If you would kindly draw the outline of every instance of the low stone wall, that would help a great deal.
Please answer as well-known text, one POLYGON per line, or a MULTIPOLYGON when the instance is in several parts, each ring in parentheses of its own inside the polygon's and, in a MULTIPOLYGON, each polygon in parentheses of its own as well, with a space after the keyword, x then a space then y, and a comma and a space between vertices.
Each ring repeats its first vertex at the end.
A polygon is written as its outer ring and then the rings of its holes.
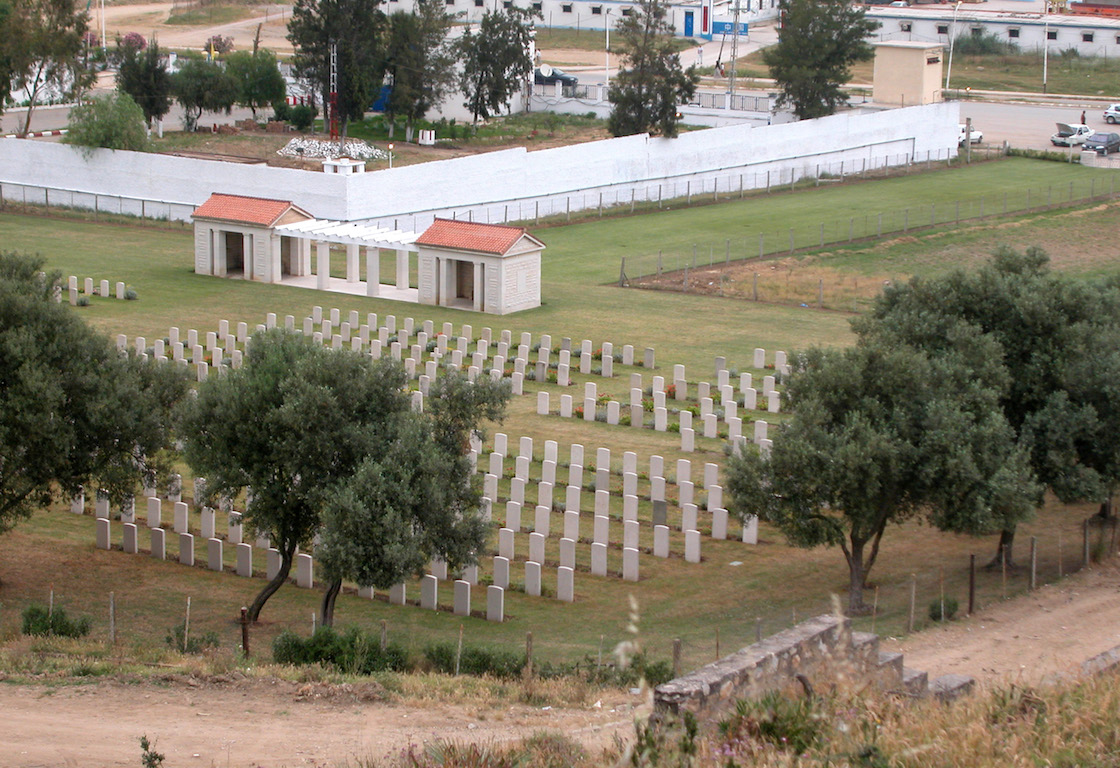
POLYGON ((803 674, 812 679, 817 673, 847 662, 864 672, 869 661, 864 653, 854 653, 849 619, 832 615, 821 615, 765 639, 684 676, 658 686, 655 691, 655 706, 658 711, 675 714, 690 712, 702 721, 716 718, 729 711, 735 700, 756 697, 768 691, 784 688, 795 680, 795 675, 803 674))

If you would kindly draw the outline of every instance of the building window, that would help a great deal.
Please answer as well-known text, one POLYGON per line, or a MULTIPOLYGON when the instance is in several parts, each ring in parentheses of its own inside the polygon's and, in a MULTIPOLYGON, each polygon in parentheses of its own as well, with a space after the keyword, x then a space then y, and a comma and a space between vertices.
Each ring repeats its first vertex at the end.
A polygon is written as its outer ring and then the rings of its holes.
POLYGON ((632 13, 632 9, 627 7, 621 9, 621 14, 622 16, 627 17, 631 15, 632 13))
POLYGON ((509 9, 513 7, 513 3, 512 0, 504 0, 503 5, 504 9, 509 9))
POLYGON ((456 0, 445 0, 445 4, 449 6, 453 6, 455 1, 456 0))
POLYGON ((900 28, 902 32, 911 32, 912 28, 912 22, 900 22, 900 28))
POLYGON ((937 35, 948 35, 949 31, 949 25, 937 25, 937 35))
POLYGON ((532 5, 533 10, 538 13, 542 13, 543 7, 543 2, 534 2, 532 5))
POLYGON ((1057 30, 1047 30, 1047 40, 1056 40, 1058 36, 1057 30))
POLYGON ((1090 43, 1094 42, 1094 33, 1090 32, 1082 32, 1082 41, 1085 42, 1090 43))
POLYGON ((591 11, 592 15, 602 15, 602 6, 592 6, 591 11))
POLYGON ((573 13, 573 4, 569 3, 564 3, 566 4, 562 4, 562 13, 573 13))
POLYGON ((1017 27, 1008 29, 1008 35, 1010 39, 1016 39, 1020 37, 1020 31, 1017 27))
POLYGON ((984 31, 983 27, 976 26, 971 28, 970 31, 972 36, 978 38, 983 37, 984 31))

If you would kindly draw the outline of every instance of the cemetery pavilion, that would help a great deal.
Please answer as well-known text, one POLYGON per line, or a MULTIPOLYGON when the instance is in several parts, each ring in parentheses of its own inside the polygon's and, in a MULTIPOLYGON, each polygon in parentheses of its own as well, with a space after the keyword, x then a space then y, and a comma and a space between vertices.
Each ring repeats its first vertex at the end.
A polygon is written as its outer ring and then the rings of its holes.
POLYGON ((437 218, 423 233, 387 229, 370 224, 317 219, 290 201, 214 193, 193 213, 196 274, 236 278, 496 314, 506 314, 540 306, 542 243, 522 228, 437 218), (395 284, 380 283, 382 250, 395 252, 395 284), (331 275, 332 245, 345 248, 345 278, 331 275), (410 287, 410 254, 416 253, 417 288, 410 287), (364 249, 365 280, 361 279, 364 249), (312 250, 316 260, 312 269, 312 250))

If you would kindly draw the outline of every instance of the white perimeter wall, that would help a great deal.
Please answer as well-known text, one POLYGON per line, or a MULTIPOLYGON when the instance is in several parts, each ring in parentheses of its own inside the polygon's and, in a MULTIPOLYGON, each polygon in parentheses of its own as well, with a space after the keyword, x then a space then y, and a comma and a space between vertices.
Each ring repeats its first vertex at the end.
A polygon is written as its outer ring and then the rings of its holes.
POLYGON ((675 140, 639 135, 532 152, 520 148, 350 176, 132 152, 96 150, 87 157, 71 146, 14 139, 0 140, 0 194, 6 200, 41 202, 184 219, 213 192, 291 200, 319 218, 378 222, 404 229, 423 230, 435 215, 467 217, 477 221, 521 220, 607 205, 703 194, 723 194, 824 174, 839 175, 887 165, 943 160, 957 152, 959 103, 951 102, 869 113, 848 112, 817 120, 769 126, 738 125, 685 133, 675 140))

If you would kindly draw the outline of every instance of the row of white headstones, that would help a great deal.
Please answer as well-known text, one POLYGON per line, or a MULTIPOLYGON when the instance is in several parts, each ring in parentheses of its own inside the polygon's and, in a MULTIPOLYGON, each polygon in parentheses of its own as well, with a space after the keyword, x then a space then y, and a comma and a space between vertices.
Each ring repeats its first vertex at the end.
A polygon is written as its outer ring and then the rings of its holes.
MULTIPOLYGON (((388 342, 390 354, 398 359, 415 332, 416 343, 408 346, 410 354, 404 364, 413 376, 434 334, 434 323, 429 320, 418 326, 406 316, 398 329, 395 315, 388 315, 380 325, 376 313, 367 314, 367 322, 359 325, 360 315, 354 310, 344 322, 338 309, 332 309, 325 318, 320 307, 314 307, 312 316, 304 319, 302 331, 339 349, 348 341, 353 349, 368 348, 376 358, 388 342)), ((228 352, 232 368, 241 365, 241 351, 237 345, 249 342, 249 324, 241 322, 231 334, 229 321, 221 320, 217 331, 205 334, 206 349, 213 359, 208 364, 197 331, 189 330, 183 345, 178 328, 170 328, 169 337, 173 358, 180 361, 188 348, 203 380, 210 366, 222 367, 222 352, 228 352)), ((560 539, 560 565, 557 571, 557 599, 574 600, 575 547, 578 541, 578 485, 569 484, 565 492, 565 536, 560 539)), ((451 323, 444 323, 440 333, 434 335, 433 359, 426 362, 425 374, 419 376, 421 390, 413 393, 415 407, 421 408, 427 384, 435 377, 440 359, 449 355, 452 364, 461 365, 473 339, 473 327, 465 324, 453 350, 447 348, 454 330, 451 323)), ((537 505, 534 530, 530 532, 524 591, 532 596, 542 594, 541 569, 544 565, 544 542, 548 536, 548 520, 552 503, 537 505)), ((499 552, 493 562, 494 588, 509 588, 509 567, 514 558, 514 534, 520 531, 520 509, 524 501, 507 501, 507 526, 499 531, 499 552), (518 521, 517 527, 509 527, 515 513, 518 521)), ((637 494, 623 493, 622 578, 634 581, 638 580, 637 494)), ((685 459, 678 463, 678 489, 686 560, 700 562, 700 535, 697 522, 698 507, 690 502, 692 481, 681 480, 685 459)), ((591 574, 607 576, 607 548, 610 543, 609 490, 597 488, 594 539, 591 543, 591 574)), ((725 358, 716 358, 717 385, 726 418, 735 423, 736 400, 725 358)), ((727 538, 727 511, 712 498, 722 499, 722 489, 715 483, 705 482, 714 538, 727 538)), ((232 512, 230 523, 230 542, 237 546, 237 574, 252 575, 252 546, 240 541, 239 516, 232 512)), ((213 537, 213 510, 202 508, 202 533, 207 542, 208 565, 217 571, 222 561, 221 540, 213 537)), ((470 613, 470 585, 477 585, 477 567, 466 569, 456 581, 454 611, 470 613)), ((514 361, 515 394, 519 394, 532 343, 532 335, 522 332, 514 361)), ((440 580, 441 564, 433 563, 432 572, 421 580, 421 606, 436 609, 436 587, 440 580)), ((484 328, 472 356, 471 374, 478 375, 485 365, 493 339, 490 328, 484 328)), ((179 521, 181 502, 177 502, 175 531, 180 538, 180 560, 194 565, 193 537, 179 521)), ((504 364, 512 342, 512 331, 502 330, 490 374, 497 379, 504 374, 504 364)), ((297 585, 309 587, 313 585, 313 565, 310 554, 298 554, 295 565, 297 585)), ((653 555, 669 557, 669 525, 655 524, 653 555)), ((152 555, 165 559, 165 534, 149 511, 149 528, 152 532, 152 555)), ((707 425, 713 417, 710 382, 697 383, 702 418, 707 425)), ((552 339, 547 333, 540 338, 536 373, 543 374, 548 370, 552 339)), ((134 521, 125 520, 122 547, 127 551, 138 551, 138 533, 134 521)), ((675 399, 686 400, 688 387, 683 365, 674 366, 675 399)), ((271 578, 279 568, 279 552, 269 546, 267 540, 257 540, 267 551, 266 575, 271 578)), ((652 389, 656 409, 666 410, 664 377, 655 376, 652 389)), ((579 350, 581 373, 591 373, 592 342, 584 339, 579 350)), ((778 410, 774 376, 764 376, 763 391, 774 411, 778 410)), ((98 515, 98 545, 108 547, 109 533, 108 515, 98 515)), ((651 468, 651 500, 657 501, 659 483, 663 494, 665 477, 651 468)), ((752 375, 745 372, 739 379, 742 400, 750 402, 752 375)), ((755 440, 765 450, 768 446, 765 422, 755 422, 755 440)), ((743 530, 743 541, 757 541, 757 520, 749 519, 743 530)), ((405 604, 405 584, 389 589, 390 602, 405 604)), ((637 473, 628 471, 631 451, 624 458, 624 492, 637 473)), ((493 605, 503 606, 501 593, 488 593, 488 615, 494 614, 493 605)), ((631 374, 631 400, 641 391, 641 373, 631 374)), ((692 414, 685 409, 681 413, 683 446, 692 414)), ((159 339, 151 350, 157 359, 166 359, 164 341, 159 339)), ((623 346, 622 364, 634 364, 633 346, 623 346)), ((775 354, 775 367, 779 372, 788 370, 784 352, 775 354)), ((754 349, 755 368, 765 368, 765 350, 754 349)), ((487 477, 487 512, 498 494, 487 477)), ((602 360, 613 362, 613 346, 606 342, 602 349, 602 360)), ((146 355, 150 351, 144 338, 135 339, 137 352, 146 355)), ((642 365, 653 367, 654 349, 646 348, 642 365)), ((259 329, 277 326, 277 316, 271 312, 259 329)), ((585 383, 585 394, 594 399, 597 394, 595 382, 585 383)), ((545 481, 538 485, 538 501, 542 496, 553 483, 545 481)), ((564 366, 572 350, 563 347, 558 355, 564 366)), ((285 316, 285 326, 295 330, 295 316, 285 316)), ((569 481, 580 464, 574 461, 569 464, 569 481)), ((119 335, 118 346, 127 348, 127 338, 119 335)), ((605 376, 611 375, 609 364, 600 372, 605 376)), ((733 437, 732 441, 737 450, 742 442, 733 437)), ((562 346, 570 347, 570 339, 563 339, 562 346)), ((529 479, 515 476, 510 482, 529 479)), ((582 446, 573 446, 573 452, 582 450, 582 446)), ((446 565, 441 566, 446 580, 446 565)), ((661 457, 650 457, 654 463, 661 457)))

